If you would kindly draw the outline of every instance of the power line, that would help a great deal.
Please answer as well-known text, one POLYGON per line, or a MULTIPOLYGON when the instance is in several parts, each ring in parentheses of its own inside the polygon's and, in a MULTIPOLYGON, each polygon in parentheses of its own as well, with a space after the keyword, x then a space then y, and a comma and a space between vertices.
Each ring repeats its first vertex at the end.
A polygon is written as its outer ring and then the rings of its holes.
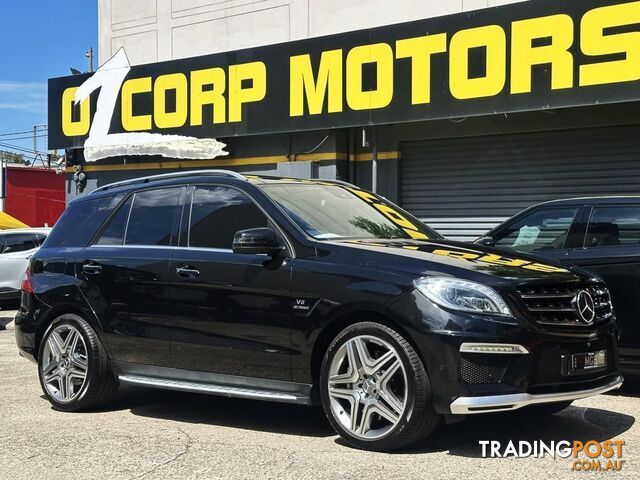
POLYGON ((18 146, 1 142, 0 143, 0 147, 7 148, 13 150, 15 150, 22 153, 25 153, 33 155, 45 155, 48 153, 46 152, 36 151, 18 146))
MULTIPOLYGON (((30 130, 17 132, 5 133, 0 133, 0 137, 3 137, 15 135, 20 135, 29 133, 33 133, 33 129, 30 130)), ((39 127, 38 130, 48 130, 48 127, 39 127)))
POLYGON ((2 138, 2 141, 10 141, 28 139, 39 138, 43 138, 48 136, 47 134, 44 134, 40 135, 35 135, 37 136, 32 135, 30 136, 16 137, 2 138))

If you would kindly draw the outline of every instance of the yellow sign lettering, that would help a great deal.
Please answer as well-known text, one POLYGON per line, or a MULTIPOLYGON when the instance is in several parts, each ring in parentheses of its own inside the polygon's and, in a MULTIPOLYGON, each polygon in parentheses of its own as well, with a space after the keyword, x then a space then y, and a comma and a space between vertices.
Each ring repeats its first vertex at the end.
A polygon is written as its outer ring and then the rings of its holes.
POLYGON ((80 103, 79 119, 75 121, 73 119, 74 97, 78 87, 72 87, 64 90, 62 97, 62 130, 65 136, 69 137, 86 135, 89 131, 90 127, 90 103, 88 99, 80 103))
POLYGON ((598 8, 587 12, 582 19, 581 28, 581 48, 583 53, 590 56, 621 55, 625 58, 590 64, 580 66, 580 86, 587 86, 640 80, 640 31, 605 35, 605 29, 635 24, 640 24, 640 1, 628 3, 598 8))
POLYGON ((290 57, 290 117, 304 116, 304 101, 306 97, 310 116, 323 113, 325 101, 328 95, 328 113, 342 112, 343 108, 343 57, 342 50, 324 51, 321 56, 317 80, 315 80, 311 62, 311 58, 309 54, 290 57))
POLYGON ((468 99, 495 96, 503 90, 506 80, 506 35, 502 27, 494 25, 460 31, 452 37, 450 48, 450 87, 452 95, 458 99, 468 99), (470 78, 469 63, 470 49, 484 47, 486 54, 486 70, 483 76, 470 78))
POLYGON ((378 109, 386 107, 390 104, 393 98, 394 76, 394 56, 391 47, 384 43, 352 48, 346 59, 347 81, 347 103, 352 110, 359 110, 378 109), (376 70, 376 87, 372 90, 365 90, 363 83, 363 67, 367 64, 375 64, 376 70))
POLYGON ((262 61, 230 66, 229 69, 229 92, 228 96, 229 104, 229 122, 238 122, 242 121, 242 108, 245 103, 258 102, 265 98, 267 90, 267 71, 266 66, 262 61), (244 81, 251 81, 252 85, 247 87, 243 87, 244 81))
POLYGON ((121 110, 121 119, 124 130, 129 131, 143 131, 152 129, 152 115, 134 115, 133 110, 133 95, 152 92, 152 81, 151 77, 144 77, 125 81, 122 87, 121 98, 122 103, 121 110))
POLYGON ((226 122, 226 100, 224 96, 226 89, 226 74, 223 68, 210 68, 201 70, 192 71, 190 75, 190 125, 195 126, 203 125, 203 107, 210 104, 213 108, 213 117, 211 121, 214 125, 226 122), (204 86, 211 86, 211 89, 205 90, 204 86))
POLYGON ((188 113, 187 109, 188 85, 187 79, 185 75, 180 73, 159 76, 154 83, 154 121, 157 127, 162 129, 169 128, 177 128, 182 126, 186 123, 188 113), (175 109, 172 111, 168 111, 166 102, 167 98, 167 93, 172 90, 175 92, 175 109))
POLYGON ((532 92, 532 67, 540 65, 551 65, 551 89, 555 90, 573 87, 573 56, 569 51, 574 39, 574 25, 571 17, 563 14, 517 21, 512 23, 511 93, 516 94, 532 92), (547 45, 539 46, 533 46, 534 41, 547 41, 551 42, 547 45))
POLYGON ((431 100, 431 57, 433 54, 446 52, 447 46, 446 41, 448 36, 444 34, 429 35, 420 37, 399 40, 396 44, 396 58, 410 58, 412 63, 412 77, 411 84, 413 105, 424 104, 429 104, 431 100))

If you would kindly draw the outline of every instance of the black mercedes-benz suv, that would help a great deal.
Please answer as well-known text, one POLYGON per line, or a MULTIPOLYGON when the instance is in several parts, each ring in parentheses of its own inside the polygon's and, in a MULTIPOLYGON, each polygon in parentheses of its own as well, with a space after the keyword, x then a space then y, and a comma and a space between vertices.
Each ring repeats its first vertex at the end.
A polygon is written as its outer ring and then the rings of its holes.
POLYGON ((375 450, 393 450, 426 437, 441 418, 525 408, 535 415, 553 414, 578 399, 615 389, 623 383, 617 369, 616 325, 607 289, 600 279, 586 272, 495 249, 446 241, 406 212, 378 196, 342 182, 245 176, 225 171, 194 171, 145 178, 104 186, 70 204, 25 273, 15 331, 21 355, 37 361, 43 393, 56 408, 67 411, 87 409, 110 398, 119 383, 257 399, 306 404, 321 403, 333 427, 350 445, 375 450))

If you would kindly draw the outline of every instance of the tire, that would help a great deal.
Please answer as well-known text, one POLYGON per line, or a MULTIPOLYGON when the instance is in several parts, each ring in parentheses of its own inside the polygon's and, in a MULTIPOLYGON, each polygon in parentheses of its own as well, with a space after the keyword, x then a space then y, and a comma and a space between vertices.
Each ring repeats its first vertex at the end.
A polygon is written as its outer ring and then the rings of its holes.
POLYGON ((364 322, 347 327, 333 340, 324 356, 320 376, 320 390, 323 407, 328 418, 335 431, 351 446, 362 449, 376 451, 392 451, 406 447, 427 437, 436 427, 441 417, 433 409, 431 402, 431 386, 423 363, 409 342, 394 330, 380 323, 364 322), (352 363, 360 367, 353 369, 352 363))
POLYGON ((95 331, 87 321, 75 314, 65 314, 55 319, 47 330, 39 346, 38 369, 41 388, 49 402, 58 410, 71 412, 93 408, 110 400, 118 389, 118 383, 111 370, 108 357, 95 331))

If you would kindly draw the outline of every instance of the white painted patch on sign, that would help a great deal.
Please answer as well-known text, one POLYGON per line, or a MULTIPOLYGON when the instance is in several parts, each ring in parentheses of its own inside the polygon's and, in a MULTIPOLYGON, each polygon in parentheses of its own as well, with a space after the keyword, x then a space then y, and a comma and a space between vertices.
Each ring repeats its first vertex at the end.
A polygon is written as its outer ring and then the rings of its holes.
POLYGON ((100 89, 95 113, 88 137, 84 145, 84 155, 87 163, 110 157, 121 156, 158 155, 169 158, 188 159, 211 159, 229 154, 224 149, 227 145, 215 139, 201 139, 196 137, 177 135, 167 135, 154 133, 134 132, 110 134, 109 130, 121 87, 131 68, 125 52, 122 48, 77 89, 73 103, 78 104, 89 97, 95 90, 100 89))

